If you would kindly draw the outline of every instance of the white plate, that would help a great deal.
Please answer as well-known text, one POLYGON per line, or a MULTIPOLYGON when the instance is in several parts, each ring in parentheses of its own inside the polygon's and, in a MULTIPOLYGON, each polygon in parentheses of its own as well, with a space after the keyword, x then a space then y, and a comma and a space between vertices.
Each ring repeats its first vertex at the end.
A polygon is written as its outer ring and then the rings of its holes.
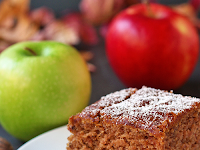
POLYGON ((67 125, 60 127, 49 131, 36 137, 31 140, 27 142, 18 149, 19 150, 66 150, 67 138, 69 137, 71 133, 67 130, 67 125))

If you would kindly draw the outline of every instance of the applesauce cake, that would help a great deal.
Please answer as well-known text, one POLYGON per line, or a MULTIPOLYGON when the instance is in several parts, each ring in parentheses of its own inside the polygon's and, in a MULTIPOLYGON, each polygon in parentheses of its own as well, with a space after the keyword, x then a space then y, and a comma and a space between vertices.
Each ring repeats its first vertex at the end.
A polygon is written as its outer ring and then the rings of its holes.
POLYGON ((67 150, 112 150, 116 149, 123 150, 200 150, 200 99, 187 96, 183 96, 179 94, 173 94, 172 91, 169 92, 147 87, 143 87, 140 89, 130 88, 115 92, 103 97, 95 103, 87 107, 80 113, 70 118, 68 124, 68 129, 72 134, 68 139, 67 150))

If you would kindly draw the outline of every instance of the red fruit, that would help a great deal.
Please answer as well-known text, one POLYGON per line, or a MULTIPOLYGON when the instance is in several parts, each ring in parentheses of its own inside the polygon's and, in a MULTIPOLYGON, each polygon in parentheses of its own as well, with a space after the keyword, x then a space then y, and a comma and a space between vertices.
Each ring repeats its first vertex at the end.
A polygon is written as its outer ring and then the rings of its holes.
POLYGON ((123 0, 82 0, 80 4, 80 8, 81 12, 86 20, 93 24, 98 25, 104 23, 105 23, 110 20, 113 16, 123 8, 124 8, 124 5, 125 1, 123 0))
POLYGON ((98 38, 95 28, 83 19, 81 14, 79 13, 71 13, 64 15, 62 18, 62 22, 68 26, 69 26, 75 30, 78 34, 83 42, 90 45, 94 45, 98 43, 98 38))
POLYGON ((42 26, 44 26, 54 21, 55 19, 55 18, 54 14, 52 10, 46 7, 41 7, 36 9, 35 9, 30 12, 30 18, 35 22, 42 26))
POLYGON ((112 67, 118 76, 127 86, 136 87, 140 87, 144 85, 162 89, 175 89, 181 86, 188 79, 192 72, 198 59, 199 43, 198 35, 192 23, 185 17, 175 12, 170 8, 157 4, 149 4, 150 9, 149 10, 145 4, 138 4, 127 9, 118 14, 111 23, 108 30, 106 41, 107 56, 112 67))
POLYGON ((196 9, 196 13, 199 9, 200 7, 200 0, 190 0, 189 2, 193 7, 195 11, 196 9))

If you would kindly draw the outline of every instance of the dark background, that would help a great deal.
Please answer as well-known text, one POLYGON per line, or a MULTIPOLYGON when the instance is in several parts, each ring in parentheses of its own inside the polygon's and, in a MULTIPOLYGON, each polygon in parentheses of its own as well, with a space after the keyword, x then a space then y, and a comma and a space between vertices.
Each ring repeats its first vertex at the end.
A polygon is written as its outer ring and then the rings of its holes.
MULTIPOLYGON (((31 3, 31 7, 32 9, 42 6, 46 6, 53 9, 56 13, 58 15, 63 11, 67 9, 68 10, 79 10, 79 6, 78 5, 81 0, 32 0, 31 3)), ((185 2, 187 2, 187 0, 156 0, 160 3, 165 4, 177 4, 185 2)))
MULTIPOLYGON (((91 73, 92 79, 92 93, 91 97, 90 104, 96 101, 102 96, 114 91, 119 90, 125 87, 116 76, 110 67, 107 60, 105 53, 104 42, 102 38, 98 45, 90 47, 85 46, 81 48, 86 49, 91 51, 94 53, 94 57, 92 61, 90 62, 97 66, 97 71, 93 73, 91 73)), ((61 15, 63 11, 68 10, 74 10, 78 11, 79 9, 78 4, 80 0, 44 0, 46 1, 38 0, 32 0, 31 3, 31 9, 33 9, 42 6, 46 6, 53 9, 58 17, 59 16, 61 15)), ((177 93, 180 93, 184 95, 189 95, 197 97, 200 97, 200 61, 199 61, 193 73, 190 78, 182 87, 175 91, 173 92, 177 93)), ((14 149, 16 149, 24 143, 20 141, 11 136, 0 126, 0 136, 5 138, 6 139, 13 145, 14 149)), ((158 2, 165 4, 177 4, 183 2, 188 2, 186 1, 180 0, 176 0, 176 2, 173 1, 175 0, 161 0, 158 2)))

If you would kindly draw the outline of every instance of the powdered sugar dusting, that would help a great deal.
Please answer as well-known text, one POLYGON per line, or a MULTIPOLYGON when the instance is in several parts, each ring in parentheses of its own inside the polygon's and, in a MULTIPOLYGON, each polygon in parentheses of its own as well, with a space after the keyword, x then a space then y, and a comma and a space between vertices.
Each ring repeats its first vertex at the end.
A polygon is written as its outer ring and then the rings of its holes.
POLYGON ((153 129, 157 130, 160 124, 162 126, 168 122, 172 122, 177 115, 191 108, 196 102, 200 104, 200 99, 194 98, 187 96, 183 96, 179 94, 173 94, 173 93, 146 87, 142 87, 142 88, 138 90, 134 88, 125 89, 120 91, 109 94, 103 97, 97 102, 85 108, 78 116, 85 118, 86 117, 99 121, 99 120, 111 122, 117 124, 126 124, 141 128, 142 129, 153 129))
POLYGON ((104 96, 97 102, 87 107, 82 111, 81 115, 85 115, 88 114, 93 115, 93 116, 98 114, 100 111, 101 110, 105 108, 106 107, 113 106, 111 105, 119 103, 125 100, 131 96, 131 94, 132 94, 137 90, 134 88, 130 88, 128 89, 123 89, 123 90, 108 94, 109 95, 104 96))
MULTIPOLYGON (((186 96, 185 97, 179 94, 174 94, 170 92, 166 92, 164 91, 151 88, 143 87, 143 88, 135 92, 135 94, 131 95, 131 97, 117 104, 113 103, 113 105, 106 107, 100 111, 102 119, 103 118, 107 117, 105 118, 117 119, 117 123, 124 122, 122 123, 127 122, 127 124, 140 124, 141 128, 148 128, 154 125, 161 125, 165 120, 169 120, 169 122, 173 120, 173 117, 170 117, 170 114, 178 114, 182 112, 187 109, 190 109, 195 102, 200 102, 200 99, 190 97, 186 96)), ((104 103, 106 102, 101 102, 104 103)))

